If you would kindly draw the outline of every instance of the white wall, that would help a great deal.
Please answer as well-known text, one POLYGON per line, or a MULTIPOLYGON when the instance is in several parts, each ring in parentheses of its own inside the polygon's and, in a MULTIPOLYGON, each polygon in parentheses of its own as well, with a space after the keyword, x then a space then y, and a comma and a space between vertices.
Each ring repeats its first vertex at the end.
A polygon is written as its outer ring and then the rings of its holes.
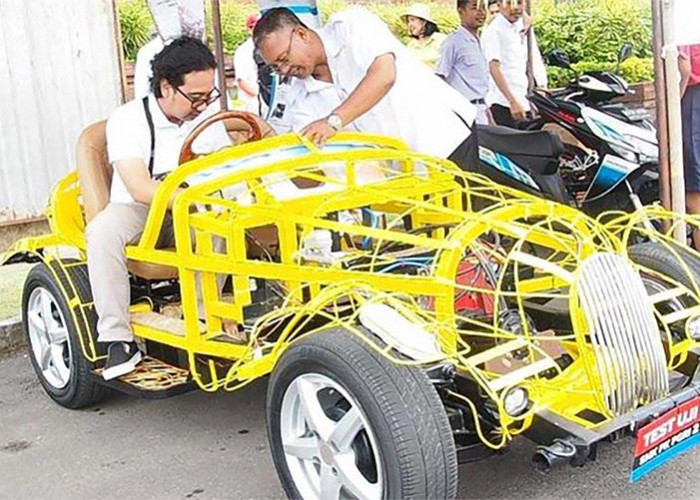
POLYGON ((107 117, 121 101, 120 80, 112 4, 112 0, 0 0, 0 212, 11 210, 22 216, 42 213, 52 186, 65 174, 74 169, 75 145, 81 130, 90 123, 107 117))

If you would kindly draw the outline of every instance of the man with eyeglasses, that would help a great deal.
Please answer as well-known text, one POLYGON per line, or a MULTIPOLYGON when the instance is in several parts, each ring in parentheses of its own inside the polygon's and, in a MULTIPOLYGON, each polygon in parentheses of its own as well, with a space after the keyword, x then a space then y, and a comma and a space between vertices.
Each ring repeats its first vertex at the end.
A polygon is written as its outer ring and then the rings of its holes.
MULTIPOLYGON (((177 167, 179 154, 185 140, 192 130, 208 116, 207 109, 221 94, 214 84, 215 59, 210 50, 199 39, 181 38, 171 42, 154 59, 152 64, 151 93, 142 99, 133 100, 116 109, 110 116, 106 127, 108 158, 114 169, 109 204, 86 227, 88 267, 91 287, 98 319, 98 342, 110 343, 103 377, 109 380, 133 371, 142 357, 132 335, 129 315, 130 291, 125 246, 139 238, 145 225, 151 203, 160 184, 159 177, 177 167)), ((199 151, 215 151, 230 144, 230 139, 220 123, 206 129, 195 147, 199 151)), ((164 226, 157 245, 162 248, 174 246, 173 228, 164 226)))
MULTIPOLYGON (((415 151, 450 159, 465 169, 474 168, 478 159, 476 135, 472 130, 476 112, 473 105, 417 59, 392 34, 384 22, 367 10, 355 7, 332 15, 324 28, 317 31, 309 29, 287 8, 275 8, 268 10, 257 23, 253 36, 255 45, 263 59, 277 73, 302 80, 307 95, 327 89, 332 94, 330 114, 318 116, 301 131, 316 144, 322 144, 342 129, 400 137, 415 151)), ((303 98, 296 101, 296 106, 306 106, 303 98)))

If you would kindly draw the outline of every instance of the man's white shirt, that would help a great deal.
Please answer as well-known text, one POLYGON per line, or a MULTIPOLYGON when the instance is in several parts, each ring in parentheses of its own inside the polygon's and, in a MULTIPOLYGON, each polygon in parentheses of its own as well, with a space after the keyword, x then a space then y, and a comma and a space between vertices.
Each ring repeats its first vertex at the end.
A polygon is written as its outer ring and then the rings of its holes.
MULTIPOLYGON (((316 105, 320 108, 328 107, 328 103, 341 102, 347 98, 363 79, 372 63, 380 56, 393 53, 396 64, 396 80, 389 92, 373 108, 353 122, 348 128, 365 132, 402 138, 415 151, 446 158, 468 137, 476 115, 476 109, 470 102, 409 53, 408 49, 395 38, 386 25, 376 16, 363 8, 351 8, 332 16, 324 28, 318 31, 325 49, 337 99, 329 98, 328 86, 309 77, 304 81, 307 93, 319 87, 319 95, 326 94, 316 105)), ((300 99, 296 106, 304 106, 304 99, 300 99)))
MULTIPOLYGON (((115 162, 134 159, 141 159, 147 167, 150 159, 151 135, 144 109, 142 99, 135 99, 114 110, 108 120, 106 129, 108 156, 109 161, 114 168, 115 162)), ((185 122, 179 126, 169 121, 161 109, 154 95, 149 93, 148 102, 154 124, 155 144, 153 176, 168 172, 178 166, 179 154, 186 138, 194 128, 216 111, 210 107, 193 120, 185 122)), ((222 122, 218 122, 205 130, 195 142, 193 150, 202 153, 215 151, 232 144, 222 122)), ((121 203, 135 203, 129 192, 115 167, 112 183, 110 201, 121 203)))
MULTIPOLYGON (((528 89, 527 66, 528 53, 527 46, 527 36, 522 32, 524 28, 522 18, 514 23, 509 22, 500 12, 484 30, 481 39, 482 46, 487 62, 499 61, 501 65, 501 70, 512 94, 526 110, 531 107, 527 98, 528 89)), ((535 35, 533 30, 532 35, 532 46, 533 74, 537 85, 541 87, 547 87, 547 77, 545 68, 535 35)), ((498 88, 489 73, 489 88, 486 98, 487 105, 498 104, 507 107, 511 105, 498 88)))

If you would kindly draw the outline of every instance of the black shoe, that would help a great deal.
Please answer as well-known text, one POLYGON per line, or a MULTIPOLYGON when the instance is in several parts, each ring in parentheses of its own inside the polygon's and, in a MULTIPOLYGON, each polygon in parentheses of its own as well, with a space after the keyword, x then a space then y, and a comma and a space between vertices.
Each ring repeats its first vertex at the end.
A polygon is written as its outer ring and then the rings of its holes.
POLYGON ((114 342, 109 345, 108 350, 107 359, 103 373, 103 379, 110 380, 121 376, 133 371, 141 360, 142 356, 135 342, 114 342))

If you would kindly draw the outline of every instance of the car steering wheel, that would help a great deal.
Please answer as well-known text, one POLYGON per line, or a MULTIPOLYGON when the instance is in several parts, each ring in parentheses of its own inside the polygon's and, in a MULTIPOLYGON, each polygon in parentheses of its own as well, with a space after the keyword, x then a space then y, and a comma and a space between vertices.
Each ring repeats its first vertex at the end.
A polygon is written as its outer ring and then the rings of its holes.
POLYGON ((192 160, 199 156, 192 151, 192 145, 199 135, 212 124, 223 121, 227 132, 232 140, 234 145, 238 145, 248 142, 256 141, 276 134, 274 129, 258 116, 248 112, 240 111, 221 111, 205 120, 201 123, 189 134, 184 143, 179 156, 179 165, 192 160))

